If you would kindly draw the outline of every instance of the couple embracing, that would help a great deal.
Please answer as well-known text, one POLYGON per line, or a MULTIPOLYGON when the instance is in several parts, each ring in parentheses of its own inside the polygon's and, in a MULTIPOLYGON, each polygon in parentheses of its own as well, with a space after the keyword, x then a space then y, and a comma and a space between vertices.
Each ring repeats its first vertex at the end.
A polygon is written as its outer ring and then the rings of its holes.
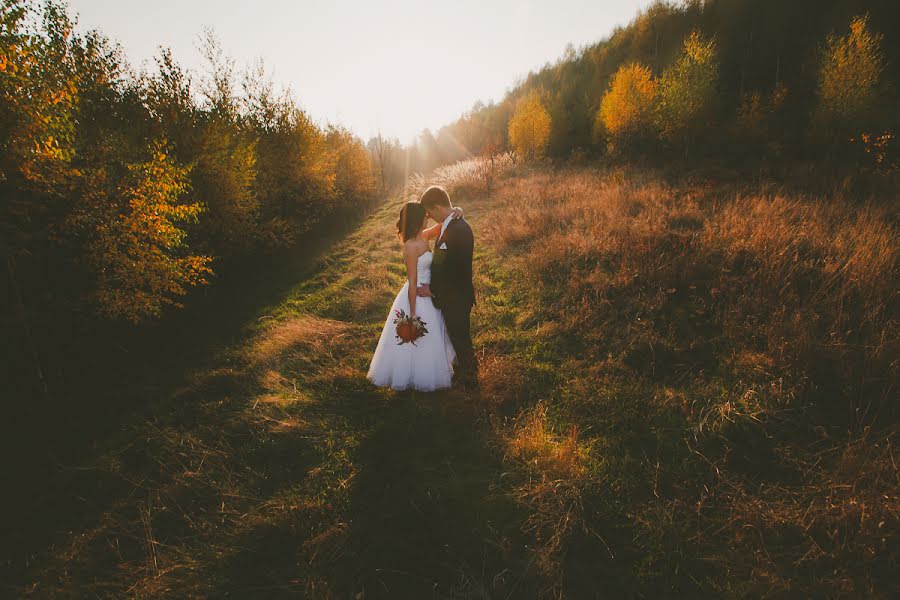
POLYGON ((377 386, 403 390, 431 391, 450 387, 455 370, 456 382, 463 388, 477 388, 477 364, 471 339, 470 316, 475 300, 472 272, 474 237, 461 209, 453 207, 446 189, 433 185, 425 191, 418 202, 408 202, 402 206, 397 226, 406 267, 407 280, 394 301, 371 362, 367 377, 377 386), (436 224, 426 228, 427 219, 433 220, 436 224), (434 251, 429 245, 434 240, 434 251))

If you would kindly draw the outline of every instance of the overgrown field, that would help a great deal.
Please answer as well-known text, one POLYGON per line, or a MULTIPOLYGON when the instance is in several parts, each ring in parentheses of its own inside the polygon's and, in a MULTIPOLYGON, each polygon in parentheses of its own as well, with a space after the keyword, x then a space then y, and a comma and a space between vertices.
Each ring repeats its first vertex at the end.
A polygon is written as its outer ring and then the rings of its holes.
POLYGON ((98 449, 95 461, 66 468, 3 545, 2 579, 9 595, 30 597, 291 597, 338 598, 699 597, 891 597, 897 588, 898 473, 893 452, 896 428, 898 242, 896 213, 882 204, 864 204, 841 198, 786 197, 777 190, 694 183, 667 184, 656 176, 585 170, 525 170, 503 162, 504 177, 471 163, 439 172, 475 229, 478 303, 472 324, 481 361, 482 392, 398 393, 373 389, 364 376, 389 304, 405 277, 393 226, 400 200, 389 202, 334 248, 279 301, 261 309, 242 342, 211 357, 193 381, 98 449))

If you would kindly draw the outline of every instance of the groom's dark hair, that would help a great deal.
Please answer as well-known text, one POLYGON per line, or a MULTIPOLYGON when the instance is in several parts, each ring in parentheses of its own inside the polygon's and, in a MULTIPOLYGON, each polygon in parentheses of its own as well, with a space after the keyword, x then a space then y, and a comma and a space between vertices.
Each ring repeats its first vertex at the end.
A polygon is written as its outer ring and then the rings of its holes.
POLYGON ((432 185, 422 195, 419 202, 422 204, 425 209, 430 209, 439 206, 451 207, 450 197, 448 193, 442 186, 432 185))

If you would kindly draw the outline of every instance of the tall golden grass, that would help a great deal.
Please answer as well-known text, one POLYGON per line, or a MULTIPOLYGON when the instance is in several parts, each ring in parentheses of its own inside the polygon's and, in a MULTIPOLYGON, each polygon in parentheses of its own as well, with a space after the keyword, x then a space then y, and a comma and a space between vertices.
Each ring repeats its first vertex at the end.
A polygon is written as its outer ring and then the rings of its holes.
POLYGON ((717 338, 720 361, 754 355, 763 367, 806 380, 808 393, 840 382, 839 389, 827 388, 827 395, 845 400, 848 423, 859 426, 885 408, 890 392, 895 391, 900 332, 896 286, 900 278, 900 254, 894 206, 856 203, 846 198, 788 197, 777 192, 762 195, 733 190, 688 189, 666 186, 658 181, 624 180, 595 172, 539 173, 506 181, 498 193, 505 219, 490 232, 507 247, 524 244, 523 262, 528 270, 559 293, 555 301, 572 327, 582 328, 609 317, 608 305, 628 295, 635 313, 657 314, 656 336, 644 324, 622 323, 621 332, 632 338, 656 337, 661 345, 686 344, 711 337, 717 338), (679 305, 689 301, 693 314, 681 314, 679 305), (668 325, 684 325, 685 331, 664 331, 668 325))
POLYGON ((502 180, 492 210, 504 214, 483 233, 528 284, 535 321, 556 321, 562 332, 553 338, 567 372, 562 390, 545 392, 550 401, 526 411, 501 433, 511 458, 528 470, 544 473, 517 490, 546 530, 536 551, 539 564, 565 571, 567 535, 596 526, 589 514, 575 509, 586 495, 626 505, 635 545, 644 558, 637 575, 650 590, 690 573, 698 589, 732 594, 797 593, 875 594, 891 563, 889 543, 900 525, 900 477, 891 450, 896 434, 896 396, 900 332, 897 288, 900 272, 896 206, 888 202, 861 201, 839 193, 823 197, 708 183, 668 184, 651 175, 571 169, 533 172, 502 180), (549 481, 559 502, 546 501, 549 481))
POLYGON ((451 199, 457 196, 465 196, 473 193, 490 192, 496 180, 511 170, 516 164, 514 156, 509 152, 490 157, 473 157, 469 159, 440 167, 428 174, 415 173, 410 176, 401 194, 401 198, 407 201, 418 201, 422 193, 429 185, 439 185, 451 192, 451 199))

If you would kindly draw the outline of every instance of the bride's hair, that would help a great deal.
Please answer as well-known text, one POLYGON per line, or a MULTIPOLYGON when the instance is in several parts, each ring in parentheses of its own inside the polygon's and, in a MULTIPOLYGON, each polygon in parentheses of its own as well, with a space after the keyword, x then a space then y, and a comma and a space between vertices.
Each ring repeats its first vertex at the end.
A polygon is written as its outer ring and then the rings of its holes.
POLYGON ((417 202, 407 202, 401 207, 400 214, 397 224, 397 229, 401 242, 405 242, 415 237, 422 228, 426 218, 425 208, 417 202))

